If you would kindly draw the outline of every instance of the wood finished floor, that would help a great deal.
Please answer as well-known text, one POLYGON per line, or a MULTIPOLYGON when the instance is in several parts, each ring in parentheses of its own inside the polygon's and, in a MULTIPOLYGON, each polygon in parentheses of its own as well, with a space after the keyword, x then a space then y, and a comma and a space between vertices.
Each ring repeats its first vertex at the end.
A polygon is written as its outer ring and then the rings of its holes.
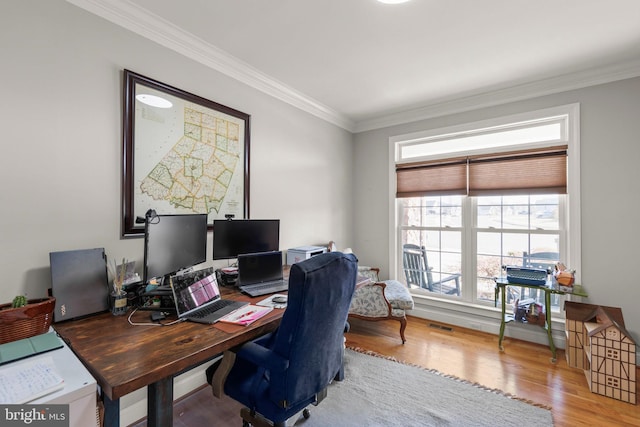
MULTIPOLYGON (((484 385, 552 408, 553 417, 556 427, 601 426, 640 426, 640 405, 634 405, 591 393, 589 389, 583 371, 567 366, 564 352, 559 349, 557 364, 551 364, 549 349, 545 346, 508 338, 504 340, 505 352, 499 352, 497 344, 498 336, 438 323, 410 316, 406 333, 407 342, 403 346, 399 337, 399 323, 389 321, 373 322, 351 319, 351 331, 346 334, 347 346, 369 350, 484 385), (451 327, 450 331, 436 326, 451 327)), ((187 396, 174 404, 174 427, 198 427, 202 426, 235 427, 243 425, 239 416, 240 405, 228 398, 221 400, 214 398, 207 386, 187 396)), ((147 423, 143 420, 132 426, 145 427, 147 423)), ((428 406, 428 397, 414 396, 423 399, 428 406)))

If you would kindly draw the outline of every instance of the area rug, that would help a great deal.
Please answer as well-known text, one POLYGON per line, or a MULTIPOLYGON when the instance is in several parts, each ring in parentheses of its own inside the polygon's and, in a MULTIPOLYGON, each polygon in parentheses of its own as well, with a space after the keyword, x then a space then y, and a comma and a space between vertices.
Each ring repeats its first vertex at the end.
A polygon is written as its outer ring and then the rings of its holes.
POLYGON ((378 355, 347 349, 345 355, 345 380, 331 384, 328 389, 328 396, 317 406, 310 406, 311 417, 307 419, 301 417, 294 425, 302 427, 375 427, 471 426, 475 427, 512 425, 521 427, 532 426, 538 427, 553 426, 552 414, 549 409, 521 400, 497 390, 491 390, 469 382, 444 375, 437 372, 386 358, 378 355))

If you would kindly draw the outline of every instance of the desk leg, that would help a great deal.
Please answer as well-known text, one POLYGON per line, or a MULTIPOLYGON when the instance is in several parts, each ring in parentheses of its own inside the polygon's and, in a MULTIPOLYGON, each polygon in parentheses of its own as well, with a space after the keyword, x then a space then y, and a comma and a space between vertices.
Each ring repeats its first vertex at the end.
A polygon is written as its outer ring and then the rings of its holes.
POLYGON ((148 409, 147 418, 149 427, 169 427, 173 425, 173 378, 169 377, 148 385, 148 409))
POLYGON ((506 312, 506 286, 499 286, 498 291, 502 292, 501 293, 501 321, 499 339, 499 350, 504 352, 504 348, 502 344, 504 336, 506 322, 505 318, 506 312))
POLYGON ((120 414, 119 399, 112 400, 105 395, 103 395, 104 413, 104 427, 120 427, 120 414))
POLYGON ((545 316, 546 326, 549 344, 550 349, 552 353, 552 360, 551 358, 552 363, 556 363, 557 359, 556 354, 556 349, 553 341, 552 334, 551 312, 550 307, 551 309, 551 303, 550 301, 551 297, 551 293, 545 290, 545 316))

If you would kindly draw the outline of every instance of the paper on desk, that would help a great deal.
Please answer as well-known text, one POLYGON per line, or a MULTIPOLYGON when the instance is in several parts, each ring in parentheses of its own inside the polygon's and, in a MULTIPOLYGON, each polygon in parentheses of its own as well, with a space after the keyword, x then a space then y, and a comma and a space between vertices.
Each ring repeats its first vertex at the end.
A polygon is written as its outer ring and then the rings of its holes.
POLYGON ((64 379, 55 371, 55 365, 51 357, 43 357, 35 360, 31 359, 26 361, 15 362, 0 369, 0 404, 21 404, 29 402, 43 396, 64 388, 64 379))
POLYGON ((249 325, 267 314, 274 309, 271 307, 266 307, 248 304, 219 319, 220 322, 227 323, 231 323, 245 326, 249 325))

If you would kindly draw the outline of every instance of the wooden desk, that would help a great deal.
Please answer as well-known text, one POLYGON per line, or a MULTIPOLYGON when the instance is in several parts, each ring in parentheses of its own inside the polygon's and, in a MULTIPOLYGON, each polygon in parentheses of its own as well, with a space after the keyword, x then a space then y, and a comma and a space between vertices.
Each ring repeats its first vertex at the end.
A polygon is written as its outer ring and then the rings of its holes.
MULTIPOLYGON (((120 426, 120 411, 119 398, 144 386, 148 386, 148 426, 171 426, 173 419, 173 377, 210 360, 224 351, 276 329, 279 324, 284 310, 274 309, 271 313, 247 327, 238 327, 235 332, 224 332, 215 326, 189 322, 183 322, 170 326, 133 326, 127 321, 128 316, 113 316, 110 312, 84 319, 55 324, 54 328, 88 369, 102 389, 105 408, 105 426, 120 426)), ((265 297, 260 297, 252 299, 223 287, 221 293, 227 298, 257 302, 265 297)), ((132 322, 149 322, 150 311, 137 311, 132 318, 132 322)), ((170 317, 164 321, 175 320, 170 317)))
POLYGON ((551 309, 551 294, 570 294, 584 297, 588 296, 580 285, 574 285, 573 292, 567 292, 560 290, 557 283, 552 283, 549 279, 545 285, 533 285, 514 283, 509 283, 505 277, 495 278, 496 283, 494 300, 494 304, 497 305, 498 296, 501 292, 501 322, 499 338, 499 350, 504 352, 503 341, 506 323, 516 320, 514 316, 506 314, 506 287, 510 286, 540 290, 545 293, 544 309, 545 311, 545 321, 544 326, 547 333, 549 345, 552 355, 551 360, 554 364, 557 360, 556 355, 556 348, 552 336, 551 309))

